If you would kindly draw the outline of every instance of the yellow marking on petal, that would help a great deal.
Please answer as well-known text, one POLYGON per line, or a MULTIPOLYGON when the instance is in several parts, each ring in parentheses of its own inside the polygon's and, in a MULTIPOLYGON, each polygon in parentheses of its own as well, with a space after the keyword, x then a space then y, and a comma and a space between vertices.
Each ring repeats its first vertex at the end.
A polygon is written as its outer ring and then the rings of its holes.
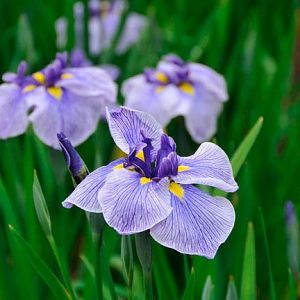
POLYGON ((49 87, 47 90, 49 94, 55 98, 57 100, 61 100, 63 91, 62 90, 60 87, 49 87))
POLYGON ((193 86, 190 83, 184 82, 180 84, 179 87, 182 91, 190 95, 194 95, 195 94, 195 90, 193 86))
POLYGON ((122 163, 120 164, 119 164, 113 167, 113 170, 116 170, 123 169, 123 163, 122 163))
POLYGON ((156 88, 155 91, 157 93, 158 93, 162 92, 165 88, 165 86, 160 86, 156 88))
POLYGON ((170 192, 181 200, 183 199, 184 195, 184 191, 183 187, 179 184, 174 182, 171 182, 169 186, 169 190, 170 192))
POLYGON ((136 157, 143 161, 145 161, 144 153, 143 150, 140 150, 136 155, 136 157))
POLYGON ((34 90, 37 86, 32 84, 25 86, 22 91, 24 93, 30 92, 30 91, 34 90))
POLYGON ((45 77, 43 73, 41 72, 35 72, 37 73, 33 73, 32 76, 37 82, 43 85, 44 83, 45 85, 45 77))
POLYGON ((74 78, 74 75, 70 73, 64 73, 61 75, 61 79, 63 79, 61 80, 68 79, 74 78))
POLYGON ((162 72, 156 72, 155 74, 155 78, 159 81, 165 84, 169 82, 169 80, 167 76, 162 72))
POLYGON ((153 181, 149 178, 145 177, 141 177, 140 182, 141 185, 144 185, 149 183, 153 181))
POLYGON ((191 168, 189 166, 181 165, 179 165, 178 168, 178 172, 183 172, 188 170, 191 168))

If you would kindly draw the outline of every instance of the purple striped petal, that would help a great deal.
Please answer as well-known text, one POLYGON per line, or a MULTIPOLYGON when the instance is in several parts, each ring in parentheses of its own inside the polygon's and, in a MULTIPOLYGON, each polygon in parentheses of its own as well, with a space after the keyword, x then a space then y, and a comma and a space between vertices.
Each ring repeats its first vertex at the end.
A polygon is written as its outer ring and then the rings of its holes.
POLYGON ((57 138, 57 133, 62 132, 66 135, 75 147, 83 142, 96 130, 98 122, 104 108, 104 105, 98 97, 85 96, 81 96, 72 93, 66 89, 63 90, 61 99, 56 99, 49 94, 44 87, 38 87, 31 93, 29 101, 32 106, 36 106, 29 119, 32 121, 34 131, 39 138, 46 144, 56 149, 60 149, 60 148, 57 138))
POLYGON ((160 87, 156 85, 146 82, 144 75, 137 75, 125 81, 122 87, 122 93, 125 98, 125 105, 131 108, 149 113, 160 123, 162 127, 166 126, 170 121, 170 120, 176 116, 185 114, 188 110, 190 106, 190 102, 185 99, 186 97, 175 85, 168 85, 160 87))
POLYGON ((234 179, 231 164, 225 152, 218 146, 212 143, 207 142, 200 145, 200 146, 193 156, 185 157, 178 157, 178 175, 172 178, 177 182, 185 184, 201 184, 215 187, 228 192, 233 192, 237 190, 238 186, 234 179))
POLYGON ((170 205, 170 194, 168 190, 168 179, 163 179, 158 182, 147 180, 138 173, 134 171, 124 170, 116 170, 110 173, 107 178, 104 186, 99 193, 99 197, 101 204, 104 217, 107 223, 116 230, 119 234, 131 234, 141 232, 147 230, 167 217, 171 213, 172 209, 170 205))
POLYGON ((218 101, 224 102, 228 100, 228 96, 226 83, 224 77, 220 74, 215 71, 211 68, 207 66, 201 64, 195 63, 191 63, 188 65, 189 71, 189 77, 193 82, 197 82, 206 89, 209 93, 213 94, 214 98, 218 101))
POLYGON ((66 200, 61 204, 66 208, 70 208, 74 205, 86 211, 98 213, 102 211, 100 204, 98 200, 98 192, 103 186, 105 182, 107 175, 112 171, 114 167, 124 162, 124 159, 119 159, 114 161, 108 165, 101 167, 97 169, 91 173, 80 183, 66 200))
POLYGON ((129 109, 125 107, 120 107, 120 109, 116 111, 112 111, 110 112, 107 108, 107 119, 109 126, 110 132, 117 146, 123 151, 128 154, 132 148, 133 148, 144 140, 144 137, 152 139, 151 143, 154 149, 154 150, 158 150, 160 146, 160 139, 163 132, 162 128, 159 124, 153 117, 146 113, 139 111, 129 109))
POLYGON ((27 104, 25 98, 27 96, 23 95, 19 86, 15 84, 7 84, 3 83, 5 84, 0 85, 0 138, 4 139, 22 134, 26 131, 28 124, 27 108, 27 104))
POLYGON ((111 78, 107 72, 98 67, 84 67, 80 68, 70 68, 64 70, 63 74, 71 75, 70 78, 60 80, 56 84, 56 86, 61 87, 67 89, 75 95, 87 97, 88 96, 97 96, 102 103, 112 103, 116 102, 116 85, 111 78))
POLYGON ((185 115, 185 121, 186 127, 191 136, 193 140, 199 143, 209 141, 214 134, 216 133, 217 129, 217 120, 220 113, 222 109, 222 102, 216 99, 214 95, 210 93, 202 86, 198 85, 196 88, 196 92, 194 97, 190 101, 190 106, 188 111, 185 115))
POLYGON ((235 219, 235 213, 232 205, 227 199, 220 197, 213 197, 203 192, 197 188, 191 185, 182 185, 185 194, 181 200, 172 194, 171 201, 173 209, 171 215, 164 220, 150 229, 150 234, 156 241, 164 246, 174 249, 182 253, 193 255, 200 255, 213 259, 219 247, 227 238, 233 227, 235 219))

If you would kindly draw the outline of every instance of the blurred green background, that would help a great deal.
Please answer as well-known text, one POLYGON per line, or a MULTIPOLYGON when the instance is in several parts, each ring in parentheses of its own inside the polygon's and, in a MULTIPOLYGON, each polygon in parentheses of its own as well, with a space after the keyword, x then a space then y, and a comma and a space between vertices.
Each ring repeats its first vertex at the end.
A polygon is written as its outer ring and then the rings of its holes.
MULTIPOLYGON (((122 56, 117 56, 108 50, 94 62, 110 62, 119 66, 122 73, 118 83, 129 77, 142 71, 145 66, 154 66, 162 55, 173 52, 185 59, 207 64, 226 76, 230 97, 219 120, 218 132, 215 141, 231 156, 260 116, 264 118, 263 127, 250 153, 237 178, 240 188, 236 194, 230 196, 236 211, 236 223, 232 233, 213 261, 198 257, 187 257, 153 243, 153 279, 156 299, 225 299, 229 280, 241 299, 297 299, 298 271, 298 235, 296 223, 292 237, 287 237, 284 209, 285 201, 291 200, 299 212, 300 190, 299 180, 300 164, 300 103, 299 99, 300 67, 300 28, 297 24, 300 17, 296 1, 244 0, 198 1, 194 0, 160 1, 135 0, 129 2, 129 10, 138 12, 148 16, 150 24, 142 35, 141 41, 122 56), (296 249, 296 266, 291 266, 287 256, 289 246, 296 249), (255 244, 252 227, 248 227, 249 221, 253 222, 255 244)), ((95 278, 89 267, 93 269, 95 258, 95 245, 84 213, 78 209, 66 210, 60 204, 73 188, 61 154, 46 147, 29 130, 26 135, 0 142, 0 299, 55 299, 53 292, 28 260, 28 252, 18 244, 8 224, 16 229, 57 276, 61 277, 55 258, 40 226, 35 212, 32 195, 33 169, 37 171, 50 213, 54 235, 63 261, 68 267, 76 290, 82 299, 96 299, 95 278), (86 258, 85 262, 79 258, 80 254, 86 258)), ((44 2, 35 0, 0 0, 0 73, 15 70, 21 59, 28 60, 31 72, 37 70, 51 61, 56 54, 54 21, 63 14, 69 21, 69 37, 67 50, 71 50, 74 44, 73 15, 73 0, 53 0, 44 2)), ((104 299, 127 298, 126 285, 121 271, 120 238, 111 230, 107 228, 104 235, 105 251, 102 264, 104 299)), ((104 122, 92 137, 77 149, 91 170, 109 161, 113 144, 104 122)), ((197 146, 185 138, 187 133, 175 130, 181 121, 176 119, 168 128, 179 144, 179 152, 191 155, 197 146)), ((144 298, 140 267, 136 263, 134 281, 134 299, 144 298)))

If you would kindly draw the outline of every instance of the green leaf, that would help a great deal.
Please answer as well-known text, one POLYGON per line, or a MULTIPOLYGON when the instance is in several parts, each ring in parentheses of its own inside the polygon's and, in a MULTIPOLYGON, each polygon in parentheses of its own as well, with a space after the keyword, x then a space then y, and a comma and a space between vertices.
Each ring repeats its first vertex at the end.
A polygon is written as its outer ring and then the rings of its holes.
POLYGON ((209 275, 206 280, 205 283, 203 290, 201 299, 204 300, 209 300, 214 299, 213 295, 214 291, 214 286, 212 282, 211 276, 209 275))
POLYGON ((289 299, 292 300, 296 300, 297 298, 297 292, 295 282, 291 269, 288 269, 289 281, 289 299))
POLYGON ((71 296, 63 285, 60 281, 52 271, 35 251, 11 225, 8 226, 18 246, 22 249, 24 254, 32 266, 35 270, 49 287, 58 300, 68 300, 72 299, 71 296))
POLYGON ((49 212, 47 206, 37 175, 35 170, 34 172, 33 191, 33 195, 34 203, 39 222, 43 230, 47 237, 52 236, 52 232, 51 223, 49 212))
POLYGON ((226 300, 238 300, 237 292, 233 277, 231 276, 229 280, 228 285, 226 296, 226 300))
POLYGON ((252 147, 262 127, 263 121, 263 117, 260 117, 247 135, 242 142, 238 148, 235 152, 231 159, 231 162, 233 170, 234 177, 236 177, 242 165, 246 159, 248 154, 252 147))
POLYGON ((182 300, 187 300, 194 299, 195 297, 195 272, 194 268, 192 268, 190 274, 189 278, 187 282, 185 290, 183 295, 182 300))
POLYGON ((249 221, 245 249, 245 253, 244 258, 242 275, 241 290, 241 300, 251 300, 256 299, 256 271, 255 244, 255 240, 253 224, 249 221))

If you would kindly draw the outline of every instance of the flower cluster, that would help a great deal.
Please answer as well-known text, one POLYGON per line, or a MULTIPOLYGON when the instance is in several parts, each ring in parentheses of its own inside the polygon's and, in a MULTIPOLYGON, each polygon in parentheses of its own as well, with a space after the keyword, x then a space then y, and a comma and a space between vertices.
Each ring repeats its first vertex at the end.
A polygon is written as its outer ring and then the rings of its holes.
POLYGON ((159 121, 162 126, 166 126, 173 117, 180 116, 184 116, 186 127, 193 139, 197 142, 208 141, 215 134, 217 126, 217 118, 222 108, 222 104, 228 99, 226 84, 224 78, 219 74, 210 68, 204 65, 196 63, 187 63, 177 56, 171 54, 165 56, 158 64, 157 69, 146 69, 144 73, 133 77, 125 81, 122 88, 122 92, 125 98, 125 105, 132 108, 150 113, 159 121))
POLYGON ((4 83, 0 85, 0 138, 4 139, 19 135, 25 132, 30 122, 36 134, 44 143, 58 149, 59 145, 56 136, 58 132, 64 132, 70 139, 74 145, 78 145, 88 138, 95 130, 105 106, 115 102, 116 98, 116 86, 108 74, 102 69, 95 67, 87 67, 77 68, 67 66, 67 54, 58 54, 55 60, 50 64, 40 71, 36 72, 29 76, 26 76, 26 63, 21 63, 16 74, 10 73, 3 74, 4 83))
POLYGON ((116 144, 127 156, 112 162, 108 165, 100 168, 91 173, 78 185, 74 191, 63 203, 64 207, 70 208, 74 205, 91 212, 102 212, 106 222, 120 234, 132 234, 149 230, 152 237, 161 244, 183 253, 201 255, 209 258, 213 258, 218 248, 227 238, 233 228, 235 217, 234 209, 229 201, 224 198, 211 196, 194 185, 199 184, 211 186, 229 192, 233 192, 239 189, 233 177, 232 169, 228 158, 222 149, 212 143, 203 143, 195 153, 188 157, 181 157, 176 152, 176 145, 173 139, 165 134, 154 118, 146 113, 122 107, 118 110, 111 112, 107 109, 107 118, 111 134, 116 144))

